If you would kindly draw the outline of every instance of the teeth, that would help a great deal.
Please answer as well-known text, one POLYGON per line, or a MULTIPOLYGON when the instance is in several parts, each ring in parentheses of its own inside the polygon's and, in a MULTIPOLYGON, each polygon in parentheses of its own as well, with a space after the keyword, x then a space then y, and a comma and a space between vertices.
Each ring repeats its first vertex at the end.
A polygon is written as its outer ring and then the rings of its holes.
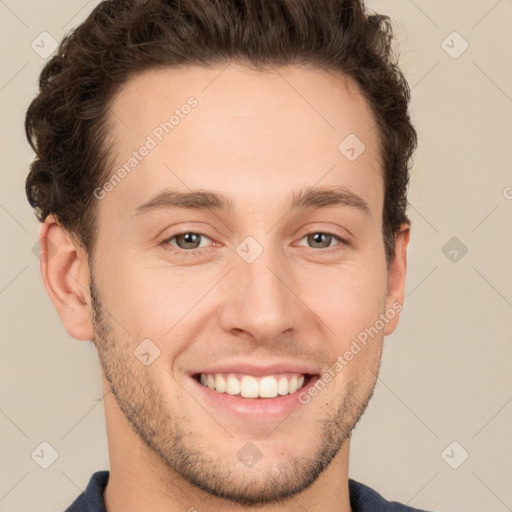
POLYGON ((288 379, 285 377, 281 377, 278 382, 278 391, 279 395, 284 395, 288 394, 289 390, 288 385, 288 379))
POLYGON ((272 398, 278 395, 277 382, 275 378, 271 376, 263 377, 259 383, 259 397, 272 398))
POLYGON ((270 375, 256 378, 255 376, 229 373, 230 374, 200 374, 200 380, 201 384, 220 393, 226 393, 232 395, 240 395, 245 398, 273 398, 279 395, 283 396, 289 394, 294 393, 303 387, 305 380, 305 376, 300 374, 290 374, 275 376, 270 375))
POLYGON ((234 375, 228 375, 227 379, 227 383, 226 392, 227 393, 231 395, 235 395, 240 394, 241 389, 240 382, 234 375))
POLYGON ((254 377, 250 376, 244 376, 241 381, 241 396, 245 398, 254 398, 258 397, 259 393, 258 381, 254 377))
POLYGON ((288 388, 289 386, 289 393, 293 393, 297 391, 297 376, 293 376, 289 381, 288 388))
POLYGON ((215 389, 221 393, 225 392, 226 390, 226 381, 222 375, 219 374, 215 376, 215 389))

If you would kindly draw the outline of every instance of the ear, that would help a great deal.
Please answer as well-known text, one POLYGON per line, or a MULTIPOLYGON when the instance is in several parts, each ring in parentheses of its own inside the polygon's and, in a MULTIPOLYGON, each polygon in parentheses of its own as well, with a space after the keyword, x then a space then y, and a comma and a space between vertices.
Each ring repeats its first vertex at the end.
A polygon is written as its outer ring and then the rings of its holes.
POLYGON ((407 265, 407 250, 410 234, 410 224, 403 223, 400 228, 400 232, 395 237, 395 246, 393 255, 388 270, 388 291, 386 301, 386 315, 390 320, 385 324, 384 333, 385 336, 390 334, 396 329, 401 311, 405 293, 405 284, 407 265))
POLYGON ((50 215, 46 219, 41 228, 39 236, 40 266, 43 282, 49 296, 61 319, 68 334, 77 340, 94 340, 94 331, 91 316, 89 289, 89 268, 85 251, 72 239, 70 235, 59 223, 54 216, 50 215))

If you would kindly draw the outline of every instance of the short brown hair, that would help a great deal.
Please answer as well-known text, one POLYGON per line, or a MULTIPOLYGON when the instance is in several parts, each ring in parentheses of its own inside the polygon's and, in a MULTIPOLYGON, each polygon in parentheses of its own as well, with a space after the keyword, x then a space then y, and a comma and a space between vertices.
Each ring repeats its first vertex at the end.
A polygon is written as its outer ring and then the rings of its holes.
POLYGON ((397 63, 398 57, 392 48, 393 30, 389 16, 367 13, 363 0, 108 0, 100 3, 81 25, 64 38, 56 53, 41 71, 39 93, 28 108, 25 121, 26 136, 36 154, 26 181, 26 194, 41 223, 50 214, 54 214, 63 227, 73 234, 90 256, 94 252, 97 204, 93 192, 96 187, 107 180, 110 173, 106 138, 110 104, 117 91, 128 79, 145 70, 191 64, 206 66, 221 63, 238 62, 258 67, 307 64, 323 69, 339 71, 354 80, 370 106, 378 129, 384 186, 383 235, 388 265, 394 251, 394 238, 403 222, 410 223, 406 213, 410 163, 417 143, 417 135, 408 113, 410 89, 397 63))

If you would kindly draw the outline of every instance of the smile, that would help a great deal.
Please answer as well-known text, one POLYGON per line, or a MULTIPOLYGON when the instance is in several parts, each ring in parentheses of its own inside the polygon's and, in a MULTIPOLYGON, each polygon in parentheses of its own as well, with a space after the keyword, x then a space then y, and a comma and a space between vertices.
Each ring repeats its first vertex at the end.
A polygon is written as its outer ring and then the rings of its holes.
POLYGON ((196 376, 196 380, 204 386, 209 388, 220 394, 237 395, 244 398, 273 398, 295 393, 299 390, 303 388, 308 379, 308 374, 291 373, 257 376, 234 373, 217 373, 213 374, 201 373, 196 376))

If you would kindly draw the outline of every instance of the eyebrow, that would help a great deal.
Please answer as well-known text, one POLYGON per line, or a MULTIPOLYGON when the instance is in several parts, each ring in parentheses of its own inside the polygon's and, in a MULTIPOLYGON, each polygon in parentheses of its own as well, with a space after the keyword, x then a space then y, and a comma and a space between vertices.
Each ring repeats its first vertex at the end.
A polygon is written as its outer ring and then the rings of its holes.
MULTIPOLYGON (((207 210, 224 211, 233 213, 235 210, 233 201, 221 194, 201 189, 186 192, 170 189, 165 189, 136 208, 134 214, 130 217, 130 221, 137 217, 156 210, 178 208, 194 210, 207 210)), ((297 192, 293 193, 289 210, 343 206, 357 209, 370 216, 370 210, 366 201, 353 192, 342 186, 336 187, 309 187, 297 192)))

